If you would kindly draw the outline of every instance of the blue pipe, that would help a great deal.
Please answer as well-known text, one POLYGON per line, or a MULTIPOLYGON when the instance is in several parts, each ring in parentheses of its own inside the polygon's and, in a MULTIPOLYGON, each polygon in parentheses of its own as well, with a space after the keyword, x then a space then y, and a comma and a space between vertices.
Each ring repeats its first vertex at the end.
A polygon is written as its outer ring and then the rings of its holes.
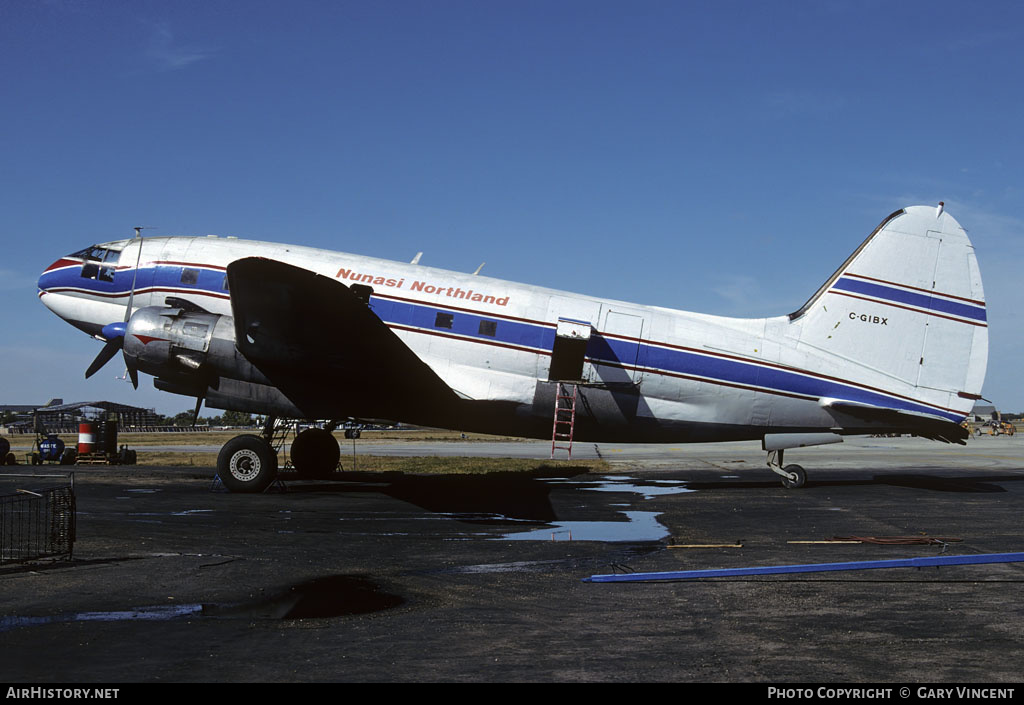
POLYGON ((1024 562, 1024 553, 995 553, 989 554, 926 557, 873 561, 753 567, 726 569, 716 569, 647 573, 594 575, 582 580, 586 582, 635 582, 700 579, 705 578, 776 574, 860 570, 905 567, 922 567, 1020 562, 1024 562))

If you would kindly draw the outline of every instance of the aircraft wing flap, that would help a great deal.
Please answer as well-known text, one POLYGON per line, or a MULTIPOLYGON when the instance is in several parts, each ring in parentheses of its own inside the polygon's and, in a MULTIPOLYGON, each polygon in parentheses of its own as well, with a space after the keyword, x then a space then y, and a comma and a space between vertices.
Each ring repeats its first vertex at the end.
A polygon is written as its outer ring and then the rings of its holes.
POLYGON ((941 417, 914 411, 878 406, 847 400, 824 398, 819 402, 825 409, 832 409, 864 421, 874 422, 887 425, 888 429, 894 432, 912 433, 916 435, 934 440, 939 440, 950 443, 965 444, 969 434, 968 430, 956 423, 941 417))
POLYGON ((435 407, 456 399, 452 390, 374 314, 368 303, 368 291, 361 297, 351 288, 335 280, 298 267, 269 259, 247 258, 228 264, 227 271, 235 329, 236 348, 302 411, 312 418, 336 418, 347 416, 398 418, 398 412, 413 407, 435 407))

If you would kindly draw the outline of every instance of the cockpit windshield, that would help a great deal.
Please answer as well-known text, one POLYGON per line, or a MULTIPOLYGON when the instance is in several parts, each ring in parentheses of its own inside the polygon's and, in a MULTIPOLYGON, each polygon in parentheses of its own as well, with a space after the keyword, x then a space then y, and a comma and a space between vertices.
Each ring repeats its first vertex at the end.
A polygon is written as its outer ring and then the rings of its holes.
POLYGON ((68 257, 80 258, 84 260, 81 271, 81 278, 92 279, 105 282, 113 282, 115 270, 121 253, 119 249, 113 249, 107 246, 94 245, 70 254, 68 257))
POLYGON ((115 250, 108 247, 97 245, 93 245, 82 250, 69 254, 68 257, 73 257, 96 261, 110 261, 117 260, 120 255, 120 250, 115 250))

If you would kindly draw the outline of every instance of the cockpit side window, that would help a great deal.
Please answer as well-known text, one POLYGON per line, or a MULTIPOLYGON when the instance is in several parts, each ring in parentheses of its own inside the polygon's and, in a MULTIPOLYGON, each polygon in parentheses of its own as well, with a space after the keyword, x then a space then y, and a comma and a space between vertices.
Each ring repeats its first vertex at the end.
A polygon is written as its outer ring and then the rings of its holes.
POLYGON ((81 278, 94 279, 106 282, 113 282, 115 269, 110 266, 106 266, 93 262, 86 262, 82 264, 81 278))

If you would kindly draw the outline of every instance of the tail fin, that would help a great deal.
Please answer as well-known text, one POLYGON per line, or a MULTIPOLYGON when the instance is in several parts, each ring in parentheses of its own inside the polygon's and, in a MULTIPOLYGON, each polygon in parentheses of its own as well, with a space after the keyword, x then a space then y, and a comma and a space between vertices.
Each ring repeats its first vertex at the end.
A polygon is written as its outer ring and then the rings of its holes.
POLYGON ((984 293, 973 247, 962 226, 940 207, 912 206, 888 216, 804 306, 789 316, 792 331, 808 355, 818 358, 838 376, 867 391, 852 401, 957 421, 965 417, 981 394, 987 363, 988 335, 984 293))

